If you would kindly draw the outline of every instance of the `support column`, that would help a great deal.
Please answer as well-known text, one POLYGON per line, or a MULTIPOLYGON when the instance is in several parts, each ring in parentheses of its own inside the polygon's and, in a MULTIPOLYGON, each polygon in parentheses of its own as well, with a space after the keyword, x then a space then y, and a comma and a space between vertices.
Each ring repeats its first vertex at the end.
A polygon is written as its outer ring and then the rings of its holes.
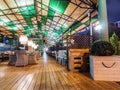
POLYGON ((99 16, 100 24, 102 25, 101 36, 100 34, 101 38, 100 36, 101 40, 103 40, 109 41, 108 27, 108 23, 107 14, 106 1, 107 0, 98 0, 98 6, 99 16))

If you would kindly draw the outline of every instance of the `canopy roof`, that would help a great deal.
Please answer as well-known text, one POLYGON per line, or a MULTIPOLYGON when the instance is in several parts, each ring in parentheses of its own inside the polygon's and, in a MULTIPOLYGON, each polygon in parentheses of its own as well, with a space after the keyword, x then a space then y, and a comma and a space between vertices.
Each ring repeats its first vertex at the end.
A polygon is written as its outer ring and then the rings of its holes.
MULTIPOLYGON (((0 34, 7 36, 7 37, 12 38, 13 34, 17 36, 21 35, 22 34, 27 34, 29 37, 32 33, 32 35, 36 35, 45 37, 46 38, 48 42, 54 41, 58 38, 69 29, 76 30, 80 29, 88 25, 89 23, 88 13, 93 11, 92 16, 93 17, 96 15, 96 12, 94 12, 95 7, 96 9, 97 0, 0 0, 0 34)), ((93 18, 93 22, 94 21, 97 20, 93 18)))

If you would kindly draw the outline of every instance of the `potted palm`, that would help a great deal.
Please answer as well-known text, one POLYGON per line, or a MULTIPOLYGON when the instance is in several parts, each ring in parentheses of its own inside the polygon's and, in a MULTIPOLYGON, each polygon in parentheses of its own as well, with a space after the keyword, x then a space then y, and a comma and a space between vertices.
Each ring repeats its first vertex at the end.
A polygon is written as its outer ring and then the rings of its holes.
POLYGON ((114 47, 111 45, 112 44, 106 41, 97 41, 92 45, 91 49, 90 62, 90 73, 93 79, 96 80, 112 81, 120 81, 120 56, 113 55, 115 51, 114 47))

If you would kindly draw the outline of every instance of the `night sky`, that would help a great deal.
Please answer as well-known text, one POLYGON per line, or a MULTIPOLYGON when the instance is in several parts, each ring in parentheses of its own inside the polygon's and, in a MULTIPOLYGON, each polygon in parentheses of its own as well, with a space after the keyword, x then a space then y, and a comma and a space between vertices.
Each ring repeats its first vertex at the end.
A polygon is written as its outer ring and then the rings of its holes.
POLYGON ((107 2, 107 9, 108 19, 109 23, 116 22, 116 21, 120 21, 120 0, 106 0, 107 2))

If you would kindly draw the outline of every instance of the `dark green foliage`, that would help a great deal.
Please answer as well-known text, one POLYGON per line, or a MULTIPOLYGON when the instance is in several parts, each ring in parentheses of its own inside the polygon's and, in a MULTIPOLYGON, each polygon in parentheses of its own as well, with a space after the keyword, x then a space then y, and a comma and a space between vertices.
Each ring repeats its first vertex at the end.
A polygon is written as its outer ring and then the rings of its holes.
POLYGON ((118 41, 118 37, 115 33, 111 36, 113 37, 110 37, 110 42, 115 49, 115 53, 113 54, 118 55, 119 53, 119 45, 118 41))
POLYGON ((110 45, 112 44, 106 41, 96 41, 92 46, 91 51, 92 56, 93 55, 100 56, 108 56, 113 55, 115 51, 112 45, 110 45))

